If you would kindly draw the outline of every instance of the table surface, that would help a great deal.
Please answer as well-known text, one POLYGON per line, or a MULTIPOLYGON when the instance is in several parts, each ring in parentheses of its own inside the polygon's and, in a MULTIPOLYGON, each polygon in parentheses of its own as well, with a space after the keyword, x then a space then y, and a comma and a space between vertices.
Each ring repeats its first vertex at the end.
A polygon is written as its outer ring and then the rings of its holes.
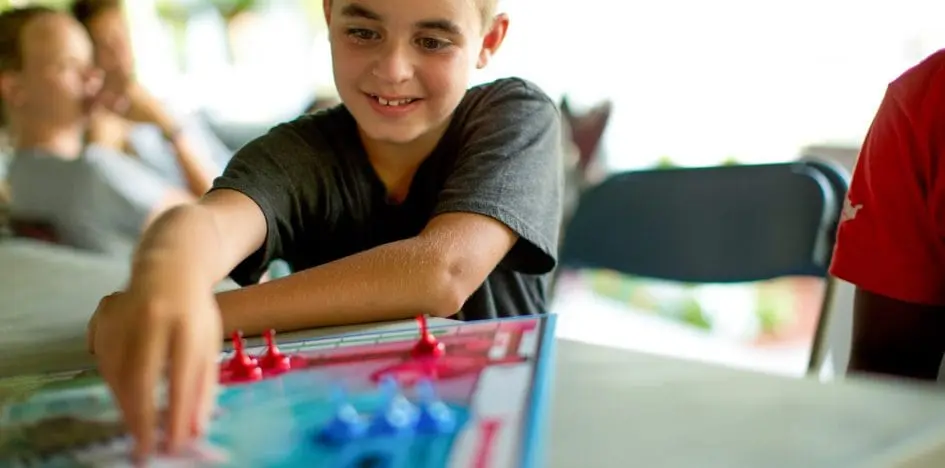
MULTIPOLYGON (((945 466, 945 398, 937 387, 916 386, 883 382, 847 381, 828 384, 752 372, 557 339, 555 369, 548 434, 547 466, 555 468, 649 466, 672 467, 748 467, 945 466), (934 464, 918 456, 936 457, 934 464), (911 457, 911 464, 899 461, 911 457)), ((0 343, 0 376, 71 369, 92 364, 84 348, 85 317, 59 318, 53 328, 47 317, 21 317, 4 322, 0 343)), ((414 327, 414 321, 317 330, 292 334, 306 337, 356 331, 385 330, 414 327)))

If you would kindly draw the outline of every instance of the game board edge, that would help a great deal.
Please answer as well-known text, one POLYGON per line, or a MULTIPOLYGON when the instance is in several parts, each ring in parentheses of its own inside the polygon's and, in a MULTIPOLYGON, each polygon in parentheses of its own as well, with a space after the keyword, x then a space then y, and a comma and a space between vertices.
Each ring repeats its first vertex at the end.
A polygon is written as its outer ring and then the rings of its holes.
POLYGON ((538 353, 535 358, 536 362, 534 370, 532 396, 526 423, 527 430, 524 436, 524 448, 521 459, 521 468, 536 468, 544 465, 547 430, 547 410, 551 402, 549 393, 553 385, 555 350, 555 332, 557 316, 551 313, 534 316, 541 318, 541 328, 538 353))
MULTIPOLYGON (((416 330, 416 327, 404 322, 404 328, 395 328, 383 330, 369 330, 354 332, 345 332, 330 334, 309 338, 291 338, 279 342, 280 346, 301 343, 314 343, 322 341, 326 341, 344 339, 353 339, 375 335, 380 335, 390 333, 402 333, 405 331, 416 330)), ((484 323, 498 323, 533 320, 543 321, 553 314, 536 314, 530 315, 514 316, 472 321, 463 321, 455 320, 455 323, 444 323, 432 324, 428 327, 430 331, 453 327, 472 326, 484 323)), ((247 337, 254 340, 260 339, 260 336, 247 337)), ((229 346, 231 341, 227 340, 225 344, 229 346)), ((232 351, 232 349, 227 348, 223 351, 232 351)))
MULTIPOLYGON (((347 338, 355 338, 388 333, 401 333, 411 329, 411 326, 405 323, 403 328, 399 328, 387 330, 371 330, 348 333, 341 333, 325 335, 311 338, 292 338, 280 343, 280 346, 302 343, 315 343, 323 341, 337 340, 347 338)), ((449 323, 440 323, 429 327, 430 331, 446 328, 468 325, 474 325, 480 322, 498 323, 531 320, 538 320, 544 323, 552 314, 539 314, 537 315, 530 315, 507 317, 477 321, 449 323)), ((61 374, 73 374, 77 375, 81 373, 99 370, 97 365, 89 365, 71 369, 37 373, 0 376, 0 382, 27 377, 34 378, 47 378, 51 381, 61 374)), ((231 352, 230 341, 226 339, 224 352, 231 352)), ((260 337, 254 335, 251 339, 259 339, 260 337)))

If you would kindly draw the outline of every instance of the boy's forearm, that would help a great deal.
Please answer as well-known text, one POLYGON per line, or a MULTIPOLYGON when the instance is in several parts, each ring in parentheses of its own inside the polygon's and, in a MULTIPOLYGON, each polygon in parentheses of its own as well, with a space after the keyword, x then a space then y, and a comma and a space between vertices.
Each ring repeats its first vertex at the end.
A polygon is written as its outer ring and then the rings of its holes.
POLYGON ((382 246, 280 279, 218 294, 217 298, 222 312, 225 334, 238 329, 249 335, 258 334, 269 328, 284 331, 338 325, 402 319, 422 314, 447 316, 457 312, 466 298, 453 285, 450 267, 441 260, 443 256, 437 254, 436 247, 417 239, 409 239, 382 246))
POLYGON ((229 273, 230 269, 219 248, 221 243, 219 230, 207 208, 196 204, 177 206, 169 210, 155 221, 144 234, 134 257, 132 269, 132 285, 137 281, 147 281, 185 277, 187 281, 199 282, 200 287, 211 287, 229 273))

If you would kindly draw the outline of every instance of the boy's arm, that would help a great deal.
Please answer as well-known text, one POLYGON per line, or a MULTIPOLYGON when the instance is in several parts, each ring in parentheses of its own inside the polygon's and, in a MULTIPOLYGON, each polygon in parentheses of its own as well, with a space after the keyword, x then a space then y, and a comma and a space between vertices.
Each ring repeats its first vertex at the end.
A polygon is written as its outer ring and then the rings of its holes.
POLYGON ((217 298, 223 315, 225 334, 238 329, 249 335, 258 334, 269 328, 287 330, 400 319, 421 314, 448 316, 456 313, 516 242, 518 236, 503 224, 489 217, 466 213, 451 213, 434 218, 419 236, 388 244, 276 280, 218 294, 217 298))
POLYGON ((553 268, 561 210, 560 124, 555 106, 544 94, 520 82, 508 82, 484 98, 465 120, 462 152, 438 199, 433 218, 420 235, 365 251, 288 277, 217 295, 227 332, 241 328, 246 334, 256 334, 267 328, 286 330, 405 318, 421 314, 447 316, 455 314, 498 265, 531 274, 544 274, 553 268))
POLYGON ((133 280, 151 279, 153 275, 171 275, 206 284, 208 289, 224 277, 242 260, 258 249, 265 239, 266 231, 265 219, 258 205, 244 195, 231 190, 216 190, 203 197, 198 203, 181 205, 170 210, 156 220, 143 236, 134 258, 132 276, 133 280))
POLYGON ((854 304, 853 343, 849 370, 887 373, 934 379, 945 348, 945 261, 942 255, 939 221, 934 215, 936 194, 941 194, 941 188, 929 183, 936 178, 932 156, 919 141, 934 134, 906 113, 909 101, 900 101, 901 90, 894 82, 889 89, 874 119, 859 155, 841 219, 831 270, 832 274, 857 286, 854 304))

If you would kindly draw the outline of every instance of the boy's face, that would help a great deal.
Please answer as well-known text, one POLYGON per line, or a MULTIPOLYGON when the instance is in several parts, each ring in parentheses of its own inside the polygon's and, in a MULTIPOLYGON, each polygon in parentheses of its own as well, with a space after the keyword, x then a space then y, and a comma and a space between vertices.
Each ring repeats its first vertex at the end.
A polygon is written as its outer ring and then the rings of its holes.
POLYGON ((509 20, 502 14, 485 29, 478 0, 324 0, 326 19, 329 26, 335 83, 340 96, 368 138, 393 143, 407 143, 443 128, 465 93, 474 67, 483 68, 502 42, 509 20))
POLYGON ((86 116, 92 99, 101 83, 100 75, 92 62, 92 46, 87 34, 80 24, 65 14, 46 14, 31 20, 24 28, 22 34, 22 68, 11 74, 11 80, 5 80, 4 94, 12 113, 17 113, 32 121, 41 121, 54 124, 72 124, 86 116))

